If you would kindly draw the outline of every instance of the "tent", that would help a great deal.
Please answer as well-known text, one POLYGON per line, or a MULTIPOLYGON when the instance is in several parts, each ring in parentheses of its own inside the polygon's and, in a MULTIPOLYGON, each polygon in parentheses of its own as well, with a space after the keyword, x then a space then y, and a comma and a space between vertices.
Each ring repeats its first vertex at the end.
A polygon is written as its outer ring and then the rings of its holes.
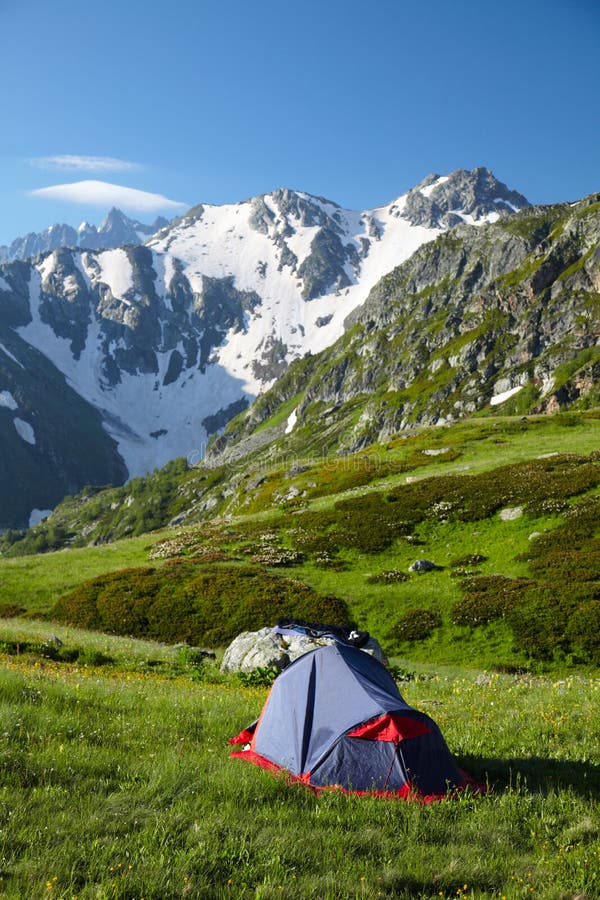
POLYGON ((282 771, 315 789, 334 787, 350 793, 367 793, 428 801, 448 796, 468 785, 476 789, 481 788, 456 765, 437 725, 426 715, 410 707, 402 698, 393 679, 384 666, 363 651, 338 642, 303 655, 283 671, 274 682, 258 720, 229 741, 245 747, 230 754, 275 772, 282 771))

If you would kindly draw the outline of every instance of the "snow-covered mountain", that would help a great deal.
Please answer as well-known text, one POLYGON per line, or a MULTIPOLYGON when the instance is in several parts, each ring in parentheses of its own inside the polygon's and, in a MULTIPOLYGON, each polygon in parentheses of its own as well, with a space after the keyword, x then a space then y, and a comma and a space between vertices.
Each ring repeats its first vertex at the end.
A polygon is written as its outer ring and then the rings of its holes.
POLYGON ((141 244, 169 223, 164 217, 159 217, 149 226, 127 216, 120 210, 112 208, 98 227, 83 221, 77 229, 65 224, 55 224, 39 233, 31 233, 13 240, 10 245, 0 245, 0 262, 30 258, 62 247, 94 249, 106 249, 121 246, 125 244, 141 244))
MULTIPOLYGON (((19 404, 18 366, 26 367, 25 348, 36 348, 66 378, 66 382, 102 419, 105 431, 113 438, 130 476, 144 473, 181 454, 193 460, 201 459, 208 438, 277 378, 292 360, 330 346, 343 332, 345 318, 366 299, 373 285, 422 245, 458 223, 482 225, 528 205, 524 197, 497 181, 490 171, 482 168, 443 176, 433 175, 388 205, 362 212, 345 210, 330 201, 301 192, 280 190, 233 205, 196 207, 158 232, 144 245, 104 250, 58 249, 29 261, 16 261, 0 266, 0 326, 19 338, 8 345, 0 333, 0 391, 4 390, 3 369, 9 374, 12 402, 19 404)), ((17 411, 8 404, 0 408, 0 441, 3 427, 23 437, 24 426, 16 424, 17 411)), ((18 418, 34 428, 46 415, 43 405, 18 418)))

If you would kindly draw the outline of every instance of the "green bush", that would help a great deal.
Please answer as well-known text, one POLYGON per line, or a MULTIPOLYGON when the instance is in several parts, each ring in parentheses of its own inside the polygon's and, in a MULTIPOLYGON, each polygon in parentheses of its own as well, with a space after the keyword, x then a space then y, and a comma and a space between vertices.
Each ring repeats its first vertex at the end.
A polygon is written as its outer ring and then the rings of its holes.
POLYGON ((390 570, 385 570, 380 573, 366 576, 366 581, 371 584, 384 584, 386 585, 405 582, 409 580, 409 575, 397 569, 390 570))
POLYGON ((521 601, 507 612, 507 620, 513 632, 516 648, 523 651, 533 658, 540 660, 551 660, 569 653, 572 649, 571 642, 566 632, 566 626, 578 604, 573 595, 562 591, 558 585, 536 584, 527 589, 521 601))
POLYGON ((475 627, 503 617, 518 603, 522 596, 524 590, 531 582, 526 579, 512 579, 499 575, 467 577, 461 584, 465 597, 454 605, 451 614, 453 625, 475 627))
POLYGON ((405 641, 415 641, 422 640, 430 636, 435 629, 442 625, 442 621, 441 617, 437 612, 425 609, 417 608, 407 610, 404 614, 395 624, 391 630, 389 636, 392 640, 404 642, 405 641))
POLYGON ((13 603, 2 603, 0 606, 0 618, 11 618, 16 617, 27 611, 25 609, 25 608, 17 604, 13 603))
POLYGON ((269 666, 267 667, 258 667, 249 672, 241 672, 237 673, 239 679, 244 686, 265 687, 270 687, 281 671, 275 666, 269 666))
POLYGON ((282 616, 347 625, 352 624, 344 601, 336 597, 319 595, 307 585, 299 581, 267 574, 259 569, 245 566, 205 566, 190 560, 172 560, 159 569, 149 567, 131 568, 92 579, 60 598, 53 611, 55 618, 73 625, 117 634, 151 638, 169 643, 207 644, 221 647, 239 633, 271 625, 282 616))
POLYGON ((567 628, 567 635, 573 647, 577 650, 582 650, 593 664, 600 665, 600 599, 593 599, 584 602, 577 607, 569 620, 567 628))
POLYGON ((487 561, 488 557, 479 553, 472 553, 474 554, 469 554, 453 559, 449 564, 451 568, 457 568, 481 565, 483 562, 487 561))
POLYGON ((56 662, 95 666, 110 665, 114 663, 114 658, 98 650, 87 647, 69 647, 56 640, 32 641, 25 639, 10 639, 0 641, 0 652, 10 656, 20 656, 24 655, 49 659, 56 662))

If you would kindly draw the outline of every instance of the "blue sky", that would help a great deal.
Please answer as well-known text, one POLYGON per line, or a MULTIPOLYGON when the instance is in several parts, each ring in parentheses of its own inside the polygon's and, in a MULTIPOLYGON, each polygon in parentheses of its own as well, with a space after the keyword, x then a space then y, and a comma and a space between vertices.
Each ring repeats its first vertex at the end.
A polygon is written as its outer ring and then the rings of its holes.
POLYGON ((102 182, 159 196, 129 195, 121 205, 144 221, 202 202, 234 202, 284 185, 322 195, 350 208, 367 208, 388 202, 429 174, 485 165, 533 202, 572 200, 600 189, 600 3, 594 0, 503 0, 502 4, 471 0, 254 0, 172 0, 168 3, 108 0, 92 5, 72 0, 0 0, 2 94, 0 101, 0 243, 55 222, 99 221, 119 192, 78 182, 102 182), (70 200, 63 190, 44 190, 73 183, 70 200))

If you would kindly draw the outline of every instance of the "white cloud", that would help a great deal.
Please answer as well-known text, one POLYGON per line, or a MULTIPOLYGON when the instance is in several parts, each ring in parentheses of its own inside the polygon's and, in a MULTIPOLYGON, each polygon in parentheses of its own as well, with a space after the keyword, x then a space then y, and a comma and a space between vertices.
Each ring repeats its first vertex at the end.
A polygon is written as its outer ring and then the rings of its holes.
POLYGON ((98 156, 89 156, 69 154, 39 157, 28 160, 30 164, 43 169, 56 169, 63 170, 108 172, 113 171, 133 171, 141 168, 140 164, 110 157, 98 156))
POLYGON ((142 212, 153 212, 163 210, 177 211, 187 208, 188 204, 170 199, 162 195, 122 186, 102 181, 88 180, 78 182, 51 186, 29 191, 28 196, 62 202, 82 204, 104 207, 110 206, 142 212))

